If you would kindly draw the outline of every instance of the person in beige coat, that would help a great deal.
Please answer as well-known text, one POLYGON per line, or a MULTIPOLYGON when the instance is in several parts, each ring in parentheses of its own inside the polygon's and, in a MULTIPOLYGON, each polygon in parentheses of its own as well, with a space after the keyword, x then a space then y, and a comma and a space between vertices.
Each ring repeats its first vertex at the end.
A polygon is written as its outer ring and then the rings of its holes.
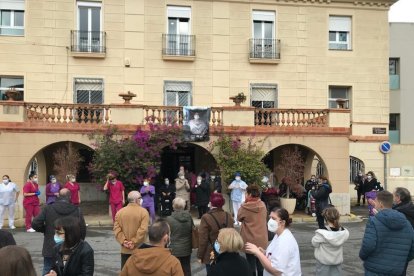
MULTIPOLYGON (((247 188, 247 194, 245 203, 242 204, 238 212, 237 220, 241 222, 241 228, 240 233, 243 239, 244 243, 251 243, 261 248, 265 249, 268 243, 267 220, 267 210, 265 204, 260 199, 260 194, 259 187, 255 184, 248 186, 247 188)), ((246 258, 249 264, 250 268, 254 275, 263 276, 263 267, 258 259, 252 254, 246 253, 246 258)))
POLYGON ((147 210, 141 207, 142 199, 141 194, 137 191, 131 191, 128 195, 128 205, 117 212, 115 218, 114 226, 113 228, 116 239, 121 246, 121 269, 133 252, 133 250, 141 245, 145 240, 148 229, 149 221, 149 215, 147 210))
POLYGON ((185 200, 186 201, 186 205, 185 210, 190 210, 190 186, 188 181, 185 177, 185 173, 180 170, 180 171, 178 174, 178 178, 175 179, 176 197, 179 197, 185 200))

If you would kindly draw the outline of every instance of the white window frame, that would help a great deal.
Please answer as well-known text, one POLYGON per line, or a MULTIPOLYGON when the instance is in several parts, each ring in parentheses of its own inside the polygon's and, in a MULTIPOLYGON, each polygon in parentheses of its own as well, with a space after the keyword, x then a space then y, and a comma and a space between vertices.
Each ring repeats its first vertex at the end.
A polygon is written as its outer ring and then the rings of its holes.
POLYGON ((185 83, 189 84, 190 88, 188 92, 187 90, 188 107, 192 105, 192 88, 193 90, 192 82, 190 81, 166 81, 168 80, 164 81, 164 104, 167 106, 180 106, 179 103, 179 93, 177 92, 183 92, 181 91, 167 90, 167 88, 168 84, 173 83, 185 83), (175 98, 176 96, 175 105, 169 105, 168 101, 167 100, 167 95, 168 91, 175 92, 176 92, 175 98))
POLYGON ((252 38, 257 39, 275 39, 275 26, 276 12, 274 11, 254 10, 252 12, 252 38), (261 21, 262 23, 262 36, 257 38, 255 37, 254 26, 254 22, 256 21, 261 21), (273 22, 272 25, 272 37, 270 38, 265 37, 265 33, 264 23, 266 22, 273 22))
POLYGON ((339 107, 331 107, 330 104, 331 102, 335 102, 339 99, 346 99, 345 106, 344 108, 347 109, 351 109, 351 98, 352 88, 351 86, 341 85, 329 85, 328 92, 328 108, 332 109, 336 109, 339 107), (341 88, 346 89, 346 98, 331 98, 331 89, 333 88, 341 88))
POLYGON ((167 20, 166 33, 167 35, 166 44, 167 53, 175 55, 183 55, 188 56, 191 50, 191 46, 195 43, 193 43, 191 35, 191 26, 192 22, 191 17, 191 7, 187 6, 183 6, 167 5, 167 20), (181 33, 180 30, 180 19, 187 19, 187 32, 181 33), (175 23, 177 27, 176 33, 170 33, 169 27, 171 19, 175 19, 175 23), (178 37, 173 37, 172 35, 176 35, 178 37))
POLYGON ((21 34, 3 34, 0 32, 1 37, 2 36, 24 36, 25 24, 25 16, 24 3, 23 1, 23 6, 18 3, 6 3, 11 1, 5 1, 5 3, 0 3, 0 18, 1 16, 1 12, 6 11, 10 12, 10 25, 1 25, 1 19, 0 22, 0 30, 4 28, 5 29, 23 30, 21 34), (23 12, 23 26, 15 26, 14 23, 15 16, 15 12, 23 12))
MULTIPOLYGON (((92 34, 88 35, 88 40, 87 44, 88 50, 89 48, 91 52, 94 52, 92 48, 95 46, 99 46, 99 50, 102 46, 103 42, 103 38, 102 34, 103 30, 103 19, 102 6, 102 2, 93 2, 81 1, 77 1, 77 18, 78 42, 79 44, 81 40, 80 27, 80 13, 79 8, 82 7, 87 7, 85 8, 92 7, 99 7, 100 9, 100 30, 99 41, 99 45, 93 45, 92 40, 92 34)), ((92 10, 88 8, 88 32, 92 32, 92 10)))
POLYGON ((329 15, 329 25, 328 38, 329 50, 352 50, 352 45, 351 41, 352 35, 352 17, 343 15, 329 15), (346 33, 346 41, 340 41, 340 33, 346 33), (330 40, 330 34, 331 32, 335 33, 335 40, 333 41, 330 40), (338 47, 338 45, 345 45, 345 48, 338 47))
MULTIPOLYGON (((85 81, 85 84, 87 84, 87 81, 94 81, 98 82, 99 81, 102 88, 101 90, 97 90, 97 91, 101 91, 102 95, 102 102, 99 104, 103 104, 104 102, 104 79, 102 78, 89 78, 77 77, 73 79, 74 89, 74 103, 78 103, 77 99, 78 97, 78 91, 84 91, 84 89, 76 89, 78 88, 77 85, 78 83, 82 83, 82 81, 85 81)), ((89 91, 88 96, 88 103, 80 103, 83 104, 92 104, 91 101, 91 91, 93 90, 87 90, 89 91)))
MULTIPOLYGON (((275 90, 275 94, 273 95, 273 99, 274 107, 272 108, 278 108, 278 85, 274 83, 251 83, 250 86, 250 105, 253 106, 252 104, 254 100, 254 93, 255 89, 261 89, 259 88, 266 89, 273 89, 275 90)), ((262 103, 262 107, 260 108, 265 108, 267 107, 263 107, 263 101, 261 101, 262 103)))

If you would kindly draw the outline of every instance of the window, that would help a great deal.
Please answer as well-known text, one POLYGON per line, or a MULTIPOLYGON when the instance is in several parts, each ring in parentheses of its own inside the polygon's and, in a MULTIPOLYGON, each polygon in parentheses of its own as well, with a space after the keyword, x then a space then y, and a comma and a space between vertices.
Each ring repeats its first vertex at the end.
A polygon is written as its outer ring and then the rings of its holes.
POLYGON ((171 55, 190 55, 192 48, 193 39, 191 35, 191 27, 190 23, 191 13, 191 7, 168 6, 167 9, 168 22, 167 31, 167 39, 166 44, 167 50, 166 54, 171 55))
POLYGON ((252 18, 253 16, 253 34, 252 49, 251 58, 275 58, 276 47, 275 34, 275 12, 271 11, 253 11, 252 18))
POLYGON ((273 84, 251 84, 251 106, 258 108, 273 108, 277 107, 277 85, 273 84))
POLYGON ((77 1, 78 11, 78 21, 77 42, 78 40, 76 51, 83 52, 103 52, 102 46, 103 38, 102 26, 101 6, 101 2, 85 2, 77 1))
POLYGON ((349 159, 350 171, 349 178, 349 182, 352 183, 356 177, 358 173, 358 171, 361 171, 363 174, 365 171, 365 167, 364 162, 357 158, 352 156, 351 155, 349 159))
POLYGON ((400 73, 399 62, 399 58, 390 58, 389 61, 389 80, 390 90, 396 90, 400 89, 400 73))
POLYGON ((16 90, 14 98, 16 100, 23 100, 24 88, 24 81, 23 77, 17 76, 0 76, 0 99, 3 100, 8 100, 8 97, 5 93, 11 89, 16 90))
POLYGON ((329 86, 329 108, 342 108, 349 109, 350 107, 350 92, 351 88, 349 87, 335 86, 329 86))
POLYGON ((24 0, 2 0, 0 3, 0 35, 5 35, 24 36, 24 0))
MULTIPOLYGON (((192 82, 167 81, 164 83, 165 99, 165 105, 170 106, 188 106, 192 105, 191 98, 192 82)), ((180 122, 183 117, 183 113, 182 109, 177 111, 169 110, 166 112, 167 122, 170 123, 180 122)))
POLYGON ((395 144, 399 144, 400 142, 400 114, 396 113, 391 113, 389 119, 389 139, 390 143, 395 144))
MULTIPOLYGON (((75 103, 82 104, 86 104, 97 105, 103 103, 103 79, 76 78, 74 82, 74 99, 75 103)), ((78 108, 76 112, 74 118, 80 122, 100 122, 102 117, 104 116, 104 110, 99 107, 90 107, 86 108, 78 108)))
POLYGON ((351 17, 347 16, 329 16, 329 49, 334 50, 351 50, 351 17))

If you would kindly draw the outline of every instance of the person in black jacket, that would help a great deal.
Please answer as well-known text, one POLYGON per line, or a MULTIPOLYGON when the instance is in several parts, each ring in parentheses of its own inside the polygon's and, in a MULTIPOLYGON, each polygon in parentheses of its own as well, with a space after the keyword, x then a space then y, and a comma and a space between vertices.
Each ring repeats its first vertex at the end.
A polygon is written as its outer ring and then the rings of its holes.
POLYGON ((59 196, 55 203, 48 205, 41 211, 40 215, 35 218, 32 223, 32 228, 39 232, 44 233, 44 237, 42 253, 44 260, 43 275, 48 274, 53 264, 54 251, 53 249, 55 245, 54 237, 55 231, 55 221, 59 218, 68 216, 72 216, 78 218, 80 227, 80 235, 82 240, 84 240, 86 235, 86 226, 84 218, 78 206, 76 206, 70 203, 71 193, 68 189, 64 188, 59 192, 59 196))
POLYGON ((411 195, 408 189, 401 187, 397 187, 393 193, 394 201, 393 209, 394 209, 404 214, 414 229, 414 205, 411 199, 411 195))
POLYGON ((202 215, 203 215, 207 212, 210 194, 210 188, 205 178, 205 177, 204 173, 203 175, 199 175, 197 178, 197 182, 194 187, 196 194, 196 201, 195 203, 198 209, 198 213, 199 213, 198 219, 201 219, 202 215))
POLYGON ((362 171, 358 171, 358 173, 353 182, 355 184, 355 188, 354 188, 357 192, 357 205, 355 206, 360 206, 361 198, 362 196, 362 202, 364 206, 365 204, 366 198, 365 198, 364 177, 362 171))
POLYGON ((16 245, 16 244, 15 240, 13 236, 10 232, 3 230, 0 229, 0 248, 10 245, 16 245))
POLYGON ((219 232, 217 239, 214 243, 214 250, 218 255, 207 276, 227 276, 231 275, 244 276, 251 276, 252 274, 250 268, 246 259, 239 254, 240 251, 244 246, 243 240, 239 233, 233 228, 222 228, 219 232))
POLYGON ((329 195, 332 191, 332 188, 327 178, 323 176, 321 176, 318 180, 318 184, 316 188, 312 190, 311 189, 311 194, 315 200, 316 208, 316 213, 319 229, 324 229, 325 227, 324 222, 324 218, 322 215, 323 210, 327 207, 329 206, 329 195))
POLYGON ((170 216, 172 212, 173 208, 172 203, 175 198, 175 186, 170 184, 169 178, 165 178, 163 183, 160 188, 160 194, 161 214, 163 216, 170 216))
POLYGON ((89 244, 81 239, 81 233, 78 218, 71 216, 57 219, 55 223, 55 227, 56 231, 54 239, 57 244, 54 249, 55 254, 52 269, 46 276, 93 276, 94 270, 94 252, 89 244))

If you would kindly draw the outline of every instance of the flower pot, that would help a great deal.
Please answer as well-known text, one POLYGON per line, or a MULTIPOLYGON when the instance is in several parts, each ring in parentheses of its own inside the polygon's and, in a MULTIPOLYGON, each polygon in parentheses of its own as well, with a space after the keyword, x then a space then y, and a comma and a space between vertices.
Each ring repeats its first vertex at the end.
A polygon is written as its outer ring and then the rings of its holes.
POLYGON ((289 215, 293 214, 296 206, 296 198, 281 198, 281 207, 287 210, 289 214, 289 215))

